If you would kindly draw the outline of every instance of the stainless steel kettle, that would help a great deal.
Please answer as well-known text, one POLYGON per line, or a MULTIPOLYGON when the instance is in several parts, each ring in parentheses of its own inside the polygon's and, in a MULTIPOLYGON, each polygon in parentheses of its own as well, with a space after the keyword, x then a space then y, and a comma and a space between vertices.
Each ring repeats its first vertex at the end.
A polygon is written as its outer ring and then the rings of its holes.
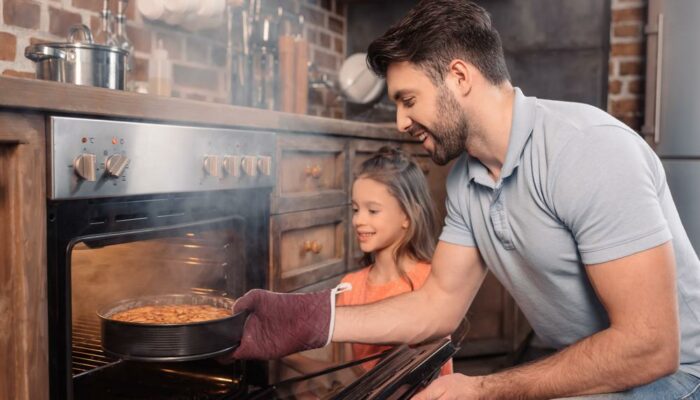
POLYGON ((36 63, 36 76, 40 79, 60 82, 122 90, 125 88, 128 51, 115 47, 100 45, 93 42, 92 35, 89 28, 82 24, 75 24, 69 29, 67 43, 51 43, 31 45, 25 48, 25 56, 36 63))

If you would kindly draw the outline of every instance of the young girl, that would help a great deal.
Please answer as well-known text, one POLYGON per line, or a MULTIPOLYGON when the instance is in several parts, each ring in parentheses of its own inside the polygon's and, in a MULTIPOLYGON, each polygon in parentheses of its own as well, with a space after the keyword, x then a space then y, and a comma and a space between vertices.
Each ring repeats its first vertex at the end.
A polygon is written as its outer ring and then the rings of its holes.
MULTIPOLYGON (((364 268, 345 276, 341 281, 352 284, 352 290, 338 295, 337 304, 341 306, 364 304, 374 302, 418 289, 424 284, 430 272, 430 262, 436 245, 438 230, 436 213, 424 175, 419 166, 400 150, 383 147, 372 157, 361 164, 352 188, 353 225, 359 246, 364 253, 361 264, 364 268)), ((390 346, 351 344, 352 359, 361 359, 388 350, 390 346)), ((453 373, 451 359, 441 370, 441 375, 453 373)), ((367 369, 376 365, 375 361, 362 364, 367 369)))

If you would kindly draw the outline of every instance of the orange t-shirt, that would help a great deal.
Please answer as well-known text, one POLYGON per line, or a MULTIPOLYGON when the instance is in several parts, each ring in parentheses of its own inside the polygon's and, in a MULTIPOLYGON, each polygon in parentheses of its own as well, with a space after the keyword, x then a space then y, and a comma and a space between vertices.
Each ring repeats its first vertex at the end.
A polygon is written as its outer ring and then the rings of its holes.
MULTIPOLYGON (((368 282, 370 266, 357 271, 346 275, 341 281, 352 284, 352 290, 339 294, 337 299, 336 304, 340 306, 360 305, 364 304, 371 303, 411 291, 411 287, 407 281, 401 278, 382 285, 374 285, 368 282)), ((407 275, 411 280, 415 290, 419 289, 427 279, 430 273, 431 265, 426 263, 418 263, 411 270, 407 271, 407 275)), ((392 346, 374 345, 352 343, 353 359, 360 359, 374 355, 392 348, 392 346)), ((445 375, 453 373, 453 367, 451 358, 441 369, 441 375, 445 375)), ((361 365, 366 369, 369 369, 375 366, 378 360, 373 360, 361 365)))

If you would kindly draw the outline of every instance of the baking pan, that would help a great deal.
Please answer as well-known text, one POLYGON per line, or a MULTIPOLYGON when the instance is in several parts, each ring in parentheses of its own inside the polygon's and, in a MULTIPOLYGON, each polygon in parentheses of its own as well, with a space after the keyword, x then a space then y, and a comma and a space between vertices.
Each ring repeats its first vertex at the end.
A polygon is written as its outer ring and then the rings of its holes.
POLYGON ((219 296, 188 294, 171 294, 169 295, 152 296, 123 300, 101 309, 97 312, 101 322, 102 347, 105 352, 122 359, 142 361, 187 361, 207 358, 225 354, 235 349, 240 341, 248 312, 237 313, 229 317, 206 321, 176 324, 153 324, 119 321, 109 318, 114 314, 137 307, 159 305, 206 305, 233 310, 234 299, 219 296))

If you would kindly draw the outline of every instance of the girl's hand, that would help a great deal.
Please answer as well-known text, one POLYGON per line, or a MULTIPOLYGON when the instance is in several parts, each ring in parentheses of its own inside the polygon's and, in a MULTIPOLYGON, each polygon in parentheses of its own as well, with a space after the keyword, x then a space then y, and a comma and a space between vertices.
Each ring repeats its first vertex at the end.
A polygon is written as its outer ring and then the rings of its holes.
POLYGON ((411 400, 477 400, 481 398, 477 390, 480 388, 480 377, 472 377, 461 374, 451 374, 439 377, 426 388, 414 396, 411 400))

